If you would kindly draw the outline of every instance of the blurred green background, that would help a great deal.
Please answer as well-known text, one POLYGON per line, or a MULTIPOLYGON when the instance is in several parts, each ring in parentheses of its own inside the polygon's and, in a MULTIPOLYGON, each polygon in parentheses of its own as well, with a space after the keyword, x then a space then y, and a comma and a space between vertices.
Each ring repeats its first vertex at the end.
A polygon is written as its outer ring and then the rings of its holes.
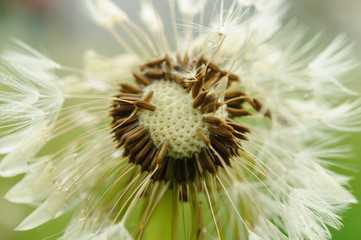
MULTIPOLYGON (((108 34, 91 23, 78 1, 72 0, 0 0, 0 50, 4 49, 10 42, 12 38, 19 39, 44 53, 51 58, 67 66, 81 66, 82 56, 83 51, 90 48, 106 55, 117 54, 120 50, 118 45, 108 34)), ((333 37, 339 33, 346 32, 351 40, 355 43, 355 55, 361 61, 361 0, 290 0, 289 18, 297 18, 301 24, 306 25, 310 30, 310 34, 323 31, 325 39, 333 37)), ((11 203, 2 198, 5 194, 22 176, 8 179, 0 177, 0 240, 37 239, 56 239, 56 236, 47 238, 52 234, 62 231, 63 227, 70 218, 71 214, 62 217, 28 232, 16 232, 12 230, 34 209, 28 206, 11 203)), ((333 231, 333 239, 340 240, 354 240, 361 239, 361 204, 355 204, 344 216, 343 222, 344 226, 340 231, 333 231)), ((354 176, 351 186, 356 197, 361 201, 361 133, 355 133, 344 141, 352 145, 354 153, 354 157, 351 162, 352 167, 356 171, 346 174, 354 176)), ((138 6, 130 1, 116 1, 125 8, 128 14, 137 18, 138 14, 138 6)), ((361 89, 361 70, 354 81, 358 82, 361 89)))

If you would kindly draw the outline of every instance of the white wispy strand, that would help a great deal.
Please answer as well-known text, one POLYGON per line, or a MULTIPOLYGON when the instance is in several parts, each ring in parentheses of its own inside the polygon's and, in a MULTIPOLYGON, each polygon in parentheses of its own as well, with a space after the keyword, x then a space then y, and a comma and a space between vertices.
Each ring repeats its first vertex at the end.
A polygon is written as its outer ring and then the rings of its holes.
MULTIPOLYGON (((16 39, 12 41, 14 42, 15 50, 6 50, 2 53, 1 58, 9 64, 14 67, 16 71, 26 74, 31 78, 30 76, 33 76, 40 79, 40 74, 45 74, 45 78, 42 82, 42 84, 52 84, 47 82, 47 71, 56 69, 60 67, 60 65, 32 48, 24 43, 16 39), (41 70, 38 72, 35 70, 41 70)), ((51 85, 49 85, 49 86, 51 90, 51 85)))
POLYGON ((148 26, 149 30, 155 32, 162 32, 163 30, 163 23, 159 15, 155 12, 154 7, 150 1, 151 0, 144 0, 141 2, 140 17, 141 19, 146 26, 148 26))
POLYGON ((281 21, 285 14, 287 10, 288 1, 280 0, 238 0, 241 7, 251 7, 255 8, 254 16, 251 21, 247 22, 246 25, 248 27, 244 27, 244 33, 248 36, 252 36, 251 46, 257 46, 257 44, 261 44, 274 34, 282 25, 281 21))
POLYGON ((313 101, 294 101, 290 100, 285 104, 288 104, 292 112, 295 114, 300 116, 302 121, 301 125, 306 126, 311 126, 318 123, 323 124, 330 128, 340 131, 360 131, 361 127, 361 122, 360 118, 361 110, 361 101, 357 101, 348 103, 344 103, 338 106, 329 106, 326 104, 320 103, 316 103, 313 101))
POLYGON ((59 211, 63 210, 65 205, 66 201, 67 192, 61 189, 55 191, 34 211, 17 226, 16 230, 18 230, 22 231, 32 229, 50 220, 55 217, 59 211))
MULTIPOLYGON (((119 76, 123 77, 125 81, 130 81, 132 78, 131 72, 134 67, 139 62, 139 58, 135 55, 131 54, 124 54, 116 56, 110 58, 105 56, 103 56, 92 50, 89 50, 85 52, 83 59, 84 65, 84 70, 89 74, 83 81, 75 80, 73 84, 80 84, 82 85, 80 89, 83 89, 84 91, 105 92, 112 90, 114 85, 119 81, 119 76)), ((73 91, 75 86, 66 84, 65 85, 69 86, 68 90, 73 91)))
POLYGON ((46 161, 48 157, 45 157, 36 161, 37 162, 43 162, 33 167, 30 172, 19 182, 6 194, 5 198, 12 202, 36 205, 40 205, 51 193, 51 192, 55 190, 55 186, 52 182, 55 168, 54 165, 46 161))
MULTIPOLYGON (((54 218, 61 215, 76 206, 80 201, 84 201, 84 195, 77 193, 70 202, 69 199, 75 191, 70 187, 78 185, 84 186, 84 191, 93 184, 92 179, 81 179, 82 174, 87 171, 92 172, 94 170, 84 169, 80 163, 81 162, 87 162, 88 154, 95 154, 92 149, 81 156, 74 154, 70 154, 70 149, 67 152, 61 155, 56 160, 60 162, 55 166, 51 163, 47 161, 39 162, 38 166, 35 166, 26 177, 13 188, 6 196, 8 200, 18 200, 21 195, 25 194, 34 201, 31 203, 37 203, 37 208, 18 225, 16 230, 22 231, 31 229, 45 223, 54 218), (46 181, 45 183, 38 180, 34 181, 35 173, 39 173, 40 167, 44 168, 42 174, 46 181), (33 180, 30 184, 26 183, 25 180, 33 180), (19 192, 22 188, 26 193, 19 192), (64 170, 67 173, 64 175, 64 170)), ((99 152, 99 146, 95 145, 94 150, 99 152)), ((26 198, 19 201, 17 202, 25 202, 26 198)), ((75 152, 75 149, 71 149, 75 152)))
POLYGON ((131 54, 126 54, 109 57, 101 55, 93 50, 89 50, 84 53, 83 58, 84 70, 81 70, 85 73, 84 76, 74 75, 68 75, 60 79, 60 84, 63 90, 66 94, 79 93, 91 93, 99 95, 113 91, 115 86, 119 80, 119 76, 122 76, 126 82, 132 82, 132 77, 131 72, 139 61, 138 56, 131 54))
POLYGON ((0 163, 0 174, 4 176, 12 176, 26 171, 34 156, 46 142, 63 102, 63 93, 56 76, 50 72, 59 65, 50 60, 41 54, 22 43, 17 41, 19 51, 7 51, 2 55, 2 59, 7 62, 8 70, 2 69, 0 76, 0 82, 6 90, 0 93, 1 108, 0 119, 2 123, 0 135, 0 153, 7 154, 0 163))
POLYGON ((261 240, 262 239, 283 240, 289 239, 285 236, 285 234, 281 232, 279 228, 275 225, 276 224, 269 221, 269 220, 262 217, 260 217, 253 231, 255 232, 252 234, 258 234, 258 236, 262 236, 261 240))
POLYGON ((357 61, 351 56, 353 51, 353 46, 348 41, 345 34, 338 36, 329 46, 308 65, 309 73, 312 76, 319 77, 332 78, 336 79, 359 65, 357 61), (333 67, 337 65, 337 68, 333 67))
POLYGON ((178 7, 179 9, 182 14, 193 16, 199 14, 206 5, 207 0, 183 0, 179 1, 179 0, 177 1, 178 7))
POLYGON ((306 70, 308 75, 313 78, 315 78, 315 83, 324 86, 328 83, 333 85, 346 93, 360 96, 360 93, 355 92, 347 88, 342 84, 340 83, 339 78, 345 73, 355 68, 359 65, 358 61, 352 57, 353 47, 347 40, 346 36, 344 34, 338 36, 330 45, 309 64, 306 70))
POLYGON ((288 203, 284 209, 284 213, 286 228, 291 239, 318 239, 331 238, 327 225, 337 229, 341 226, 340 217, 335 213, 339 211, 339 206, 335 203, 335 199, 326 197, 319 193, 310 191, 306 189, 293 189, 289 196, 288 203))
MULTIPOLYGON (((83 155, 75 154, 81 149, 68 149, 62 154, 57 156, 52 163, 46 160, 47 156, 44 157, 45 161, 41 161, 32 167, 28 175, 13 188, 9 192, 5 197, 12 201, 25 203, 30 200, 32 204, 36 204, 37 208, 26 218, 20 223, 16 229, 22 231, 32 229, 62 214, 77 205, 80 201, 84 201, 84 193, 88 188, 93 187, 95 179, 89 178, 93 174, 102 174, 103 168, 88 169, 88 167, 84 168, 83 163, 94 164, 95 159, 90 158, 94 156, 101 156, 100 152, 108 148, 112 142, 110 136, 100 142, 99 135, 93 138, 87 143, 93 147, 87 150, 82 149, 83 155), (42 173, 44 182, 40 179, 34 180, 37 173, 42 173), (76 192, 77 186, 82 186, 82 192, 76 192), (21 199, 24 194, 27 194, 27 198, 21 199), (30 183, 25 180, 32 180, 30 183), (54 166, 54 162, 59 162, 54 166), (83 176, 88 173, 87 177, 83 176), (105 143, 109 145, 102 145, 105 143)), ((102 164, 106 164, 107 160, 105 158, 102 164)), ((81 142, 77 143, 80 147, 81 142)))
POLYGON ((210 37, 213 37, 213 34, 222 36, 235 35, 239 38, 239 34, 243 34, 244 28, 240 28, 240 25, 244 23, 254 15, 254 6, 247 6, 243 8, 236 6, 232 5, 230 9, 228 9, 226 13, 223 9, 223 2, 222 4, 220 13, 216 15, 215 19, 211 23, 210 28, 208 29, 210 37))
MULTIPOLYGON (((99 228, 101 221, 96 221, 90 224, 79 219, 75 219, 70 224, 67 230, 64 235, 59 239, 62 240, 72 239, 75 240, 99 240, 118 239, 131 240, 133 239, 130 234, 125 227, 123 221, 116 224, 107 224, 107 227, 102 229, 100 233, 96 233, 99 228)), ((100 215, 98 219, 103 219, 100 215)))
POLYGON ((265 239, 261 237, 255 233, 251 231, 249 231, 248 239, 251 240, 260 240, 265 239))
POLYGON ((114 27, 115 24, 120 24, 128 20, 128 17, 126 13, 110 0, 85 0, 85 7, 86 5, 88 11, 92 18, 98 24, 104 27, 109 29, 114 27))

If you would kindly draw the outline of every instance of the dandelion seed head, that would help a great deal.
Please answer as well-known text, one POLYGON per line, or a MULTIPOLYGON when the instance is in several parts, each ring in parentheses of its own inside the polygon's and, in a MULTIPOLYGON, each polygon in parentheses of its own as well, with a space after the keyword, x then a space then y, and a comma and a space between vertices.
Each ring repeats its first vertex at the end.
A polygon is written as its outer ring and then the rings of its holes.
POLYGON ((130 16, 110 0, 87 0, 86 5, 92 19, 111 34, 124 51, 108 58, 91 49, 84 54, 84 69, 78 69, 56 63, 22 43, 16 41, 17 50, 3 52, 4 66, 0 70, 0 87, 5 86, 0 95, 0 152, 3 156, 0 166, 0 174, 4 176, 25 175, 6 195, 7 200, 38 206, 18 227, 18 231, 32 229, 75 208, 75 215, 60 239, 140 239, 147 234, 158 215, 166 215, 171 220, 163 223, 171 233, 170 238, 209 239, 327 239, 331 237, 329 227, 339 229, 341 225, 340 213, 356 200, 347 189, 348 178, 328 170, 330 166, 344 166, 343 162, 330 162, 325 158, 344 159, 349 156, 347 147, 339 144, 341 138, 335 138, 333 133, 344 135, 346 131, 359 131, 361 125, 359 92, 355 89, 350 90, 343 77, 358 65, 352 58, 352 49, 344 36, 338 37, 324 49, 318 48, 319 35, 306 42, 305 31, 293 21, 285 25, 282 20, 287 7, 284 1, 215 1, 209 10, 205 5, 210 1, 164 1, 169 7, 172 29, 168 31, 166 17, 151 1, 140 1, 139 16, 130 16), (138 25, 137 17, 144 23, 138 25))

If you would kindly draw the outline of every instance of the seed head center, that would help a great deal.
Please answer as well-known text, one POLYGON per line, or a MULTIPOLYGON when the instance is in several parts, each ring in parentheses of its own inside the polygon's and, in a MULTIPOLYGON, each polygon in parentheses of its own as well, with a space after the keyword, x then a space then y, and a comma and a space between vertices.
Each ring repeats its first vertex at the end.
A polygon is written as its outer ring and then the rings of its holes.
POLYGON ((144 88, 145 92, 152 91, 155 93, 150 101, 156 107, 155 111, 141 110, 138 112, 139 123, 148 128, 155 145, 158 147, 167 140, 169 142, 169 146, 167 155, 177 159, 181 159, 185 157, 191 158, 195 152, 200 152, 201 148, 206 146, 197 133, 197 129, 201 129, 205 133, 209 133, 205 124, 202 120, 203 116, 199 109, 196 109, 192 107, 194 100, 191 95, 184 90, 182 86, 174 82, 163 80, 159 80, 144 88))
POLYGON ((217 64, 203 58, 195 58, 185 55, 183 59, 179 55, 174 60, 168 56, 151 60, 140 66, 141 72, 134 72, 133 75, 138 87, 127 83, 120 83, 120 92, 114 98, 110 114, 113 118, 111 125, 118 148, 124 147, 123 156, 129 158, 129 162, 140 166, 142 171, 150 172, 152 180, 159 181, 175 181, 182 183, 195 180, 195 176, 205 177, 206 172, 216 175, 218 167, 231 166, 232 156, 240 156, 239 152, 242 148, 242 142, 248 140, 246 134, 251 131, 246 126, 238 122, 233 118, 252 115, 252 111, 262 113, 267 117, 271 118, 271 114, 262 104, 259 100, 250 97, 240 89, 228 91, 234 82, 240 84, 239 76, 221 69, 217 64))

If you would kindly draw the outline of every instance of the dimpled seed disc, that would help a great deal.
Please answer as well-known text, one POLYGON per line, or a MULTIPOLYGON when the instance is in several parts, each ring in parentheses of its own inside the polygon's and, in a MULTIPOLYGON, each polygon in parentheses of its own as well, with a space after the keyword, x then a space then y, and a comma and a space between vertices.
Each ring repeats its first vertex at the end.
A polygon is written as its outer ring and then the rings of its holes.
POLYGON ((167 155, 176 159, 180 159, 186 157, 192 157, 194 152, 200 152, 202 147, 206 147, 205 143, 200 138, 197 133, 197 129, 201 129, 205 133, 209 133, 205 124, 202 119, 203 115, 199 110, 192 107, 194 100, 191 95, 184 90, 180 85, 174 82, 162 80, 159 80, 144 88, 144 92, 151 91, 155 91, 150 103, 156 107, 155 111, 141 110, 138 112, 139 123, 148 128, 155 145, 158 147, 167 140, 169 142, 169 146, 167 155))

